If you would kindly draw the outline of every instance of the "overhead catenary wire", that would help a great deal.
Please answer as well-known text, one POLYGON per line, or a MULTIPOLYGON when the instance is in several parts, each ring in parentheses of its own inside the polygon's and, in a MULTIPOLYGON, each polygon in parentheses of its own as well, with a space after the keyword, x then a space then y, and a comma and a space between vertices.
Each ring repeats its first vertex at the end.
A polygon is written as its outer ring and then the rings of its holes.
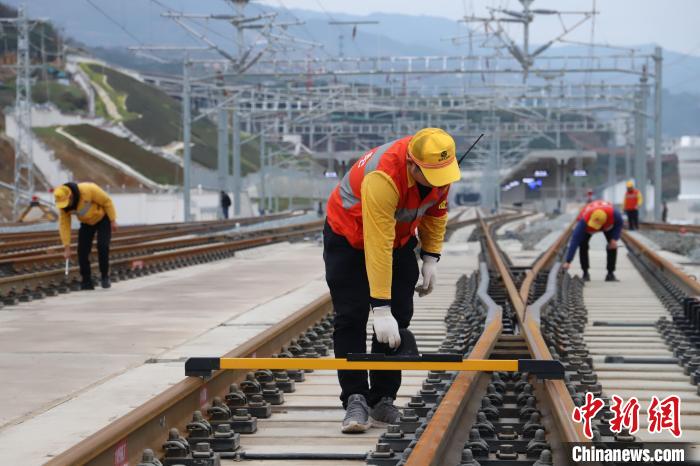
POLYGON ((115 25, 123 32, 135 41, 140 45, 144 45, 142 41, 117 20, 94 2, 93 0, 85 0, 86 2, 99 12, 107 19, 113 24, 115 25))
MULTIPOLYGON (((321 0, 315 0, 318 6, 329 19, 331 22, 336 21, 337 21, 323 5, 321 0)), ((359 55, 359 56, 363 56, 365 55, 361 48, 357 44, 353 39, 352 43, 359 55)), ((337 25, 336 26, 341 33, 342 33, 341 27, 337 25)))

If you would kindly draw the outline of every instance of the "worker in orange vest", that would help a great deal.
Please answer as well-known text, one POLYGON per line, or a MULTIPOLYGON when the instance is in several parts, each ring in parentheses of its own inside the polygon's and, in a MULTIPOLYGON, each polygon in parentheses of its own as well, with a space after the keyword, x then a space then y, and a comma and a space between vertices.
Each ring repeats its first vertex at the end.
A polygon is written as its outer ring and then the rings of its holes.
POLYGON ((643 200, 642 192, 635 188, 634 182, 630 180, 626 184, 627 189, 626 190, 623 203, 623 209, 628 218, 629 230, 637 230, 639 227, 639 208, 642 204, 643 200))
POLYGON ((624 221, 620 212, 610 203, 606 201, 597 200, 586 205, 579 214, 576 225, 572 234, 563 269, 568 270, 578 248, 580 248, 580 264, 583 271, 583 281, 590 281, 589 266, 589 244, 591 236, 598 232, 603 232, 607 241, 607 259, 606 263, 607 273, 605 281, 618 281, 615 275, 617 252, 617 243, 620 238, 624 221))
MULTIPOLYGON (((366 327, 370 311, 373 315, 374 332, 371 352, 390 354, 402 344, 401 332, 409 326, 413 312, 413 292, 425 297, 434 289, 437 279, 437 268, 447 223, 448 193, 450 184, 460 179, 461 173, 456 159, 454 139, 440 128, 425 128, 414 134, 369 150, 353 165, 330 195, 327 204, 327 217, 324 229, 324 257, 326 276, 335 312, 334 349, 335 357, 344 357, 349 353, 366 353, 366 327), (419 269, 415 252, 419 239, 423 281, 417 288, 419 269)), ((342 391, 340 398, 347 412, 340 428, 345 433, 366 431, 372 424, 396 424, 401 414, 393 403, 401 383, 401 371, 369 371, 369 381, 367 371, 337 371, 342 391)))

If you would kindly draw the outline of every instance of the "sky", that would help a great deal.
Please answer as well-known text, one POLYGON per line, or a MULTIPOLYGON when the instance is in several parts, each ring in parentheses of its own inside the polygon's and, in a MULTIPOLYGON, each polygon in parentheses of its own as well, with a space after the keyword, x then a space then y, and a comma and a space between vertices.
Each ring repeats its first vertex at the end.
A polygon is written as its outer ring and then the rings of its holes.
MULTIPOLYGON (((700 18, 700 0, 534 0, 531 9, 557 9, 569 11, 592 11, 593 4, 600 13, 595 16, 594 33, 595 42, 622 45, 655 43, 674 51, 700 56, 700 34, 697 29, 700 18)), ((518 0, 337 0, 259 0, 259 2, 275 6, 283 5, 289 8, 298 8, 322 12, 364 15, 376 12, 434 16, 458 19, 469 13, 481 15, 487 14, 487 7, 501 7, 520 11, 521 6, 518 0)), ((533 29, 533 43, 542 43, 562 31, 557 17, 539 17, 533 29)), ((590 41, 592 23, 588 22, 574 33, 571 38, 582 41, 590 41)), ((571 16, 566 19, 567 25, 575 22, 577 17, 571 16)))

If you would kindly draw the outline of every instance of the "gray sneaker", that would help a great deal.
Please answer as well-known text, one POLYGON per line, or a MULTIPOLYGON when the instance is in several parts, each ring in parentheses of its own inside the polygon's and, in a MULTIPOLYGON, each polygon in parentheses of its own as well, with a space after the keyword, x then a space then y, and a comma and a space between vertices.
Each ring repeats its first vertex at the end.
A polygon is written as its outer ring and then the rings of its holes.
POLYGON ((341 429, 343 433, 357 433, 367 431, 371 426, 371 422, 369 418, 369 409, 365 397, 360 394, 353 394, 348 399, 345 418, 344 418, 341 429))
POLYGON ((400 411, 393 403, 394 400, 390 397, 383 397, 370 410, 370 415, 373 425, 380 427, 392 424, 398 424, 400 416, 400 411))

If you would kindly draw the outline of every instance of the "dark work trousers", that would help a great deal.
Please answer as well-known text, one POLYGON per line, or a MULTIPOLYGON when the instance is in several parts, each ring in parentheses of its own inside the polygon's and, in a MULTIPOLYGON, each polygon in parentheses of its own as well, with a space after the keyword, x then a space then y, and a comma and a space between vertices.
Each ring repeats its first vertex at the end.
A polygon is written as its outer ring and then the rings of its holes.
POLYGON ((89 225, 81 222, 78 234, 78 258, 81 276, 84 283, 91 282, 91 270, 89 257, 96 232, 97 234, 97 243, 98 259, 101 277, 105 278, 109 276, 109 249, 111 237, 111 222, 106 215, 96 225, 89 225))
MULTIPOLYGON (((334 345, 335 356, 339 358, 344 357, 349 353, 367 353, 366 329, 370 308, 370 294, 365 262, 364 251, 353 248, 343 236, 335 234, 326 222, 324 229, 324 256, 326 280, 329 287, 335 312, 334 345)), ((401 330, 408 327, 413 314, 413 296, 419 273, 418 266, 414 250, 418 241, 413 237, 403 248, 393 250, 392 285, 392 312, 401 330)), ((383 397, 390 397, 394 399, 401 384, 401 371, 369 371, 369 385, 367 371, 338 371, 338 377, 342 392, 340 398, 345 408, 348 397, 353 394, 363 394, 372 407, 383 397)), ((373 334, 371 352, 389 354, 391 350, 388 344, 380 344, 373 334)))
MULTIPOLYGON (((579 255, 581 268, 586 273, 589 269, 589 243, 592 235, 587 233, 579 246, 579 255)), ((617 249, 609 249, 606 244, 607 260, 606 258, 607 271, 610 273, 614 272, 616 267, 617 249)), ((612 239, 612 231, 604 231, 604 233, 607 243, 612 239)))
POLYGON ((629 230, 638 230, 639 228, 639 212, 636 208, 635 210, 625 210, 628 220, 629 230))
POLYGON ((229 206, 222 206, 222 211, 224 220, 229 218, 229 206))

